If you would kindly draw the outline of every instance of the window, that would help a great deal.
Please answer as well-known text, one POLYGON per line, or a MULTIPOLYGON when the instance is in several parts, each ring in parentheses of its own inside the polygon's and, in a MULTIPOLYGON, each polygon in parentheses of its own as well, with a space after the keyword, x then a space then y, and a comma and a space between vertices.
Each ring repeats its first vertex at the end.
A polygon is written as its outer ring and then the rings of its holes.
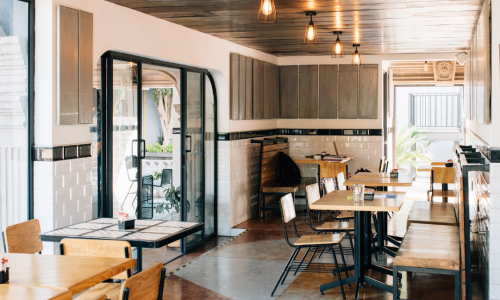
POLYGON ((414 94, 410 94, 410 105, 411 109, 410 111, 411 123, 419 127, 424 130, 460 130, 461 118, 460 93, 416 93, 414 94))
POLYGON ((33 42, 32 38, 34 19, 33 1, 9 0, 0 1, 0 75, 0 115, 0 141, 0 198, 0 231, 4 231, 6 226, 25 221, 33 217, 32 194, 32 167, 31 152, 33 141, 33 132, 32 128, 33 112, 33 42))

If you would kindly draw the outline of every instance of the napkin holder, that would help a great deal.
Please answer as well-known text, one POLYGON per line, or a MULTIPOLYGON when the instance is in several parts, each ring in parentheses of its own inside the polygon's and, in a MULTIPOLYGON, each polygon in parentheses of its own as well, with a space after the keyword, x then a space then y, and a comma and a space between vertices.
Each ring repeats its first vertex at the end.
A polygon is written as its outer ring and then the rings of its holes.
POLYGON ((453 167, 453 163, 445 163, 445 167, 453 167))
POLYGON ((130 229, 134 229, 135 227, 135 219, 131 219, 133 220, 126 220, 122 222, 118 222, 118 229, 126 230, 130 229))
POLYGON ((398 178, 399 173, 390 173, 390 178, 398 178))
POLYGON ((364 200, 367 201, 373 201, 374 199, 374 195, 373 193, 369 194, 370 193, 365 193, 364 196, 364 200))
POLYGON ((9 269, 7 266, 6 271, 0 271, 0 284, 3 284, 9 281, 9 269))

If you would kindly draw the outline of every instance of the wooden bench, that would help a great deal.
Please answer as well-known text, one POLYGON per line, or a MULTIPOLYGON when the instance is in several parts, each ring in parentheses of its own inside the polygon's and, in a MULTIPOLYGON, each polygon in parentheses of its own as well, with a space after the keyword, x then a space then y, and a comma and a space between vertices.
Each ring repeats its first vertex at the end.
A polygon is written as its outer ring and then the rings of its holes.
POLYGON ((409 227, 403 242, 393 262, 393 299, 399 299, 398 282, 398 272, 402 271, 452 275, 455 276, 455 300, 459 300, 460 294, 460 243, 459 230, 458 226, 437 225, 412 223, 409 227))
POLYGON ((455 212, 453 203, 444 203, 421 201, 415 201, 409 215, 408 226, 413 223, 433 224, 438 225, 444 225, 457 226, 457 219, 455 215, 455 212))
POLYGON ((300 182, 292 183, 284 182, 279 178, 278 167, 278 154, 282 152, 289 155, 289 147, 288 138, 278 138, 258 140, 251 140, 251 143, 255 143, 260 144, 260 180, 259 189, 260 193, 259 198, 259 213, 264 219, 267 211, 279 211, 279 207, 268 207, 268 205, 279 201, 281 196, 291 193, 295 202, 295 193, 310 184, 316 183, 316 177, 303 177, 300 182))

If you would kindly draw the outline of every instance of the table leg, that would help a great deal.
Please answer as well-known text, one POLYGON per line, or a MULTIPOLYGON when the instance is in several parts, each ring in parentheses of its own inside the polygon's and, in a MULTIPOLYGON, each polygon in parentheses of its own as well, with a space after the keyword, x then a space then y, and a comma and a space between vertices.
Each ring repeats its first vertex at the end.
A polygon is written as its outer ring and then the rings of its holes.
MULTIPOLYGON (((442 190, 443 192, 448 190, 448 184, 442 184, 442 190)), ((447 203, 448 201, 448 197, 443 197, 442 200, 442 202, 447 203)))
POLYGON ((381 254, 384 244, 383 223, 383 219, 384 215, 383 212, 377 212, 377 239, 379 251, 381 254))
POLYGON ((135 256, 133 252, 133 258, 137 259, 136 260, 136 264, 134 268, 134 274, 138 273, 142 271, 142 247, 136 247, 135 256))

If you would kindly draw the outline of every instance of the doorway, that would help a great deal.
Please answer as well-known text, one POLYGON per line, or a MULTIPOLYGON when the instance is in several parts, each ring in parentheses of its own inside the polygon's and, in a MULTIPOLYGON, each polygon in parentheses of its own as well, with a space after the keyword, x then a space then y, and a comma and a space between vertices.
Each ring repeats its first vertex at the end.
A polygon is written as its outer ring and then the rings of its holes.
POLYGON ((203 222, 206 227, 202 230, 166 247, 169 255, 162 255, 164 263, 202 244, 217 233, 216 210, 217 189, 216 94, 213 78, 207 70, 178 65, 127 54, 109 51, 101 57, 95 76, 95 87, 94 142, 97 154, 96 164, 93 170, 93 217, 118 217, 119 212, 124 212, 139 219, 203 222))

